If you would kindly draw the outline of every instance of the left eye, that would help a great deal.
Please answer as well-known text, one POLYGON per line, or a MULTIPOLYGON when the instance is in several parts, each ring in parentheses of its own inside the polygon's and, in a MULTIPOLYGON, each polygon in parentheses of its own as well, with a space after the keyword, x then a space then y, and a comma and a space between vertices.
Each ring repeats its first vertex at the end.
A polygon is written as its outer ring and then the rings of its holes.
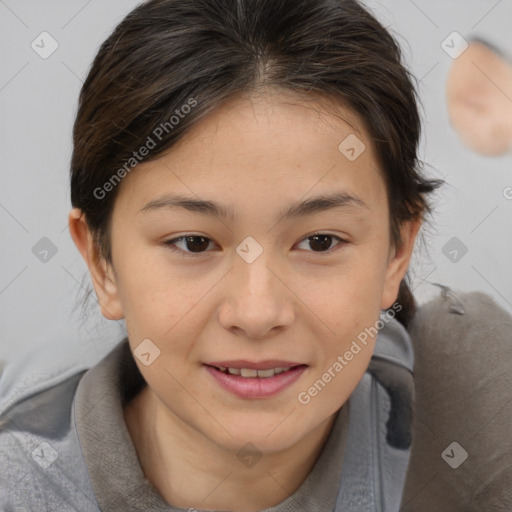
POLYGON ((339 242, 333 247, 335 247, 341 244, 346 243, 346 241, 334 235, 322 233, 317 233, 306 238, 299 243, 299 245, 304 243, 309 244, 309 247, 313 249, 313 252, 328 252, 332 249, 331 245, 335 239, 339 242))

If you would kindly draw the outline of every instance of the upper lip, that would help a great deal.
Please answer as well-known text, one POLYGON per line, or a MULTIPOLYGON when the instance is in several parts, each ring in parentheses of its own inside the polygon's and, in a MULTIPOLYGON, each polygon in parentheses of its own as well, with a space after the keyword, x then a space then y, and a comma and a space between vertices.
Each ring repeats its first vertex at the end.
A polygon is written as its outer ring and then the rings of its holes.
POLYGON ((304 365, 304 363, 300 363, 281 360, 267 360, 259 362, 253 362, 245 360, 233 360, 229 361, 217 361, 204 363, 207 365, 217 367, 243 369, 247 369, 264 370, 278 368, 286 368, 304 365))

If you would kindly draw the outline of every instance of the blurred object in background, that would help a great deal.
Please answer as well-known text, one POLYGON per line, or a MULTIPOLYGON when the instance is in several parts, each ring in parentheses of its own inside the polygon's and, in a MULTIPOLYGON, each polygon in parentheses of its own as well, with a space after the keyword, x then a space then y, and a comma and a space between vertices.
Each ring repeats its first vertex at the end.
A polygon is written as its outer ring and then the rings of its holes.
POLYGON ((448 76, 446 90, 447 107, 451 123, 463 143, 477 153, 487 156, 496 156, 512 152, 512 62, 498 49, 489 43, 479 38, 474 38, 469 42, 469 46, 453 63, 448 76))

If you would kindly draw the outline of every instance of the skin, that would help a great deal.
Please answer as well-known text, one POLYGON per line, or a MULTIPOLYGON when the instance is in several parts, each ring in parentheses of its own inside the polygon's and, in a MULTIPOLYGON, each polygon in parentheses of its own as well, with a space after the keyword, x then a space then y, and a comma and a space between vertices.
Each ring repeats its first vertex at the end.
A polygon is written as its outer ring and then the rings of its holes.
POLYGON ((421 221, 416 219, 401 225, 402 243, 397 249, 390 242, 387 193, 372 145, 361 121, 352 111, 339 107, 337 116, 318 100, 304 104, 282 93, 234 99, 211 113, 161 159, 141 164, 123 180, 113 211, 111 230, 112 265, 100 259, 80 211, 74 208, 69 215, 71 235, 89 268, 103 315, 111 320, 125 317, 132 351, 145 339, 150 339, 162 352, 148 367, 135 360, 148 385, 125 407, 125 420, 145 474, 169 504, 182 507, 250 512, 277 505, 298 488, 311 470, 325 442, 337 414, 365 372, 374 348, 373 338, 307 406, 298 402, 299 393, 307 390, 347 350, 358 334, 378 320, 380 310, 391 306, 397 297, 399 284, 405 275, 421 221), (275 358, 309 365, 295 383, 273 398, 241 399, 222 389, 205 369, 203 362, 236 359, 256 361, 275 358), (168 193, 179 193, 190 197, 213 200, 234 210, 232 219, 164 207, 140 213, 145 204, 168 193), (366 206, 348 205, 280 221, 279 212, 291 203, 339 190, 359 198, 366 206), (163 242, 189 234, 210 238, 205 252, 187 257, 184 241, 176 243, 177 253, 163 242), (339 143, 354 132, 367 148, 355 161, 349 161, 338 149, 339 143), (249 235, 263 247, 263 253, 252 263, 245 262, 235 249, 249 235), (250 441, 263 456, 253 467, 244 466, 236 453, 250 441), (334 235, 325 253, 307 237, 323 232, 334 235))

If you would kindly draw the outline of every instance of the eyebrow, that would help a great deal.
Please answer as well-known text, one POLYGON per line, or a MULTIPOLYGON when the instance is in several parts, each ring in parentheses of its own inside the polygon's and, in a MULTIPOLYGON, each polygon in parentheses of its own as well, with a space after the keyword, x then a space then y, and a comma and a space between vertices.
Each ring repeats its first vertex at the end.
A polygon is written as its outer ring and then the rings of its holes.
MULTIPOLYGON (((363 209, 371 210, 360 198, 353 194, 343 191, 333 193, 320 195, 290 205, 280 212, 278 221, 309 215, 316 214, 336 208, 349 209, 354 207, 358 210, 363 209)), ((139 213, 144 212, 155 211, 161 209, 184 209, 191 212, 203 215, 212 215, 221 218, 234 218, 234 213, 233 209, 210 200, 196 199, 178 194, 174 195, 167 195, 149 202, 139 210, 139 213)))

